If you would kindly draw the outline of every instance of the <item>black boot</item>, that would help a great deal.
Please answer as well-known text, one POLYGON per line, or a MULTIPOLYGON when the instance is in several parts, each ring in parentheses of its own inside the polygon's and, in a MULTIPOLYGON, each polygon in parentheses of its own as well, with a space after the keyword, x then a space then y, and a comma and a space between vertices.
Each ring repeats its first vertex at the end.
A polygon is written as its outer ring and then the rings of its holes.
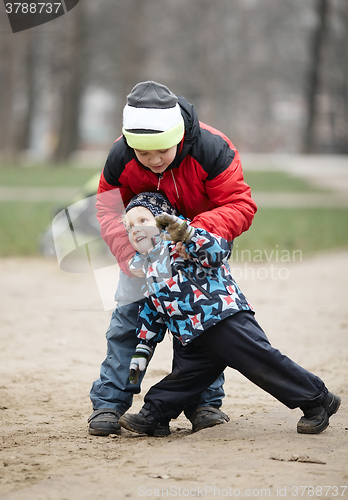
POLYGON ((151 436, 160 437, 164 437, 170 435, 169 423, 161 423, 155 420, 150 411, 144 408, 142 408, 138 414, 131 414, 125 413, 119 420, 119 424, 126 429, 140 434, 146 434, 151 436))
POLYGON ((88 419, 89 427, 89 434, 99 436, 107 436, 111 434, 121 434, 121 428, 119 424, 119 419, 122 414, 118 410, 105 408, 103 409, 95 410, 88 419))
POLYGON ((341 403, 341 399, 337 396, 329 392, 325 400, 321 406, 316 407, 309 409, 303 409, 304 415, 299 421, 297 425, 297 432, 307 434, 319 434, 327 428, 329 424, 329 417, 330 417, 337 412, 341 403))
POLYGON ((189 419, 192 424, 192 429, 194 433, 203 429, 213 427, 213 426, 225 423, 229 421, 229 417, 219 409, 214 407, 201 407, 197 408, 193 414, 189 419))

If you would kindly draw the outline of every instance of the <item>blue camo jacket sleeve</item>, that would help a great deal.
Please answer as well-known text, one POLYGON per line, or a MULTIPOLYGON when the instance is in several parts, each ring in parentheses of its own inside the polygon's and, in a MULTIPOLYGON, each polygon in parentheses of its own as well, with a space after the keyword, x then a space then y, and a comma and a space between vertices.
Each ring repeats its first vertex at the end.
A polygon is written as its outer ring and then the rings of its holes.
POLYGON ((151 297, 141 300, 140 303, 136 333, 141 343, 148 345, 152 347, 156 344, 162 341, 166 333, 167 327, 157 311, 152 301, 151 297))
POLYGON ((230 247, 227 241, 217 235, 213 235, 205 230, 199 228, 195 228, 195 232, 189 242, 185 243, 186 250, 193 261, 202 268, 217 268, 223 264, 223 262, 227 260, 230 254, 230 247))

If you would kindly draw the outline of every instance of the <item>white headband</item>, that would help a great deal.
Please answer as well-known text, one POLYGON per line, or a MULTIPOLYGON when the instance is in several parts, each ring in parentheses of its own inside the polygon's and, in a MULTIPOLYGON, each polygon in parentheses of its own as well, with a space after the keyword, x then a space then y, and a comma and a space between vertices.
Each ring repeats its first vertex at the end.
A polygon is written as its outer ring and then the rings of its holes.
POLYGON ((182 117, 179 104, 177 103, 174 107, 168 108, 143 108, 126 105, 123 112, 123 128, 126 130, 154 130, 162 132, 166 131, 176 126, 182 121, 182 117))

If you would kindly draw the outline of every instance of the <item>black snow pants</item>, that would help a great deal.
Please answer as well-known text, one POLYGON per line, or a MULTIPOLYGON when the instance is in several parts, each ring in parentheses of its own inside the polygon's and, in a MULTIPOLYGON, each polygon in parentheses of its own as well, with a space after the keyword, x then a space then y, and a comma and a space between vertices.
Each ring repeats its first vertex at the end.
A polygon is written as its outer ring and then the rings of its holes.
POLYGON ((178 417, 185 405, 207 388, 227 366, 237 370, 252 382, 273 396, 289 408, 301 407, 303 409, 321 405, 327 395, 328 391, 321 379, 300 366, 271 346, 265 334, 255 319, 253 313, 245 310, 228 317, 207 330, 186 346, 175 343, 172 372, 149 390, 144 399, 144 407, 150 411, 158 422, 167 422, 171 419, 178 417))

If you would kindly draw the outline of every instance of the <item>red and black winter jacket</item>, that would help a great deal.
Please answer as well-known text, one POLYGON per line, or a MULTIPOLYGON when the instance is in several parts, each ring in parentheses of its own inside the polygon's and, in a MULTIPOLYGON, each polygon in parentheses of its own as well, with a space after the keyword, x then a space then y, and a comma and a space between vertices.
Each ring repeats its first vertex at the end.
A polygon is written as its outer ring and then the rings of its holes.
POLYGON ((123 272, 129 275, 128 262, 135 252, 130 244, 120 216, 133 196, 145 191, 158 191, 165 194, 178 213, 191 220, 192 225, 206 230, 211 233, 216 234, 231 242, 250 227, 257 208, 251 197, 250 187, 245 183, 238 151, 227 137, 217 130, 198 121, 194 107, 179 95, 179 103, 185 124, 184 138, 178 146, 176 157, 163 174, 155 174, 137 160, 133 149, 128 146, 123 136, 117 139, 110 151, 100 179, 97 198, 98 219, 101 227, 101 234, 115 256, 123 272))

